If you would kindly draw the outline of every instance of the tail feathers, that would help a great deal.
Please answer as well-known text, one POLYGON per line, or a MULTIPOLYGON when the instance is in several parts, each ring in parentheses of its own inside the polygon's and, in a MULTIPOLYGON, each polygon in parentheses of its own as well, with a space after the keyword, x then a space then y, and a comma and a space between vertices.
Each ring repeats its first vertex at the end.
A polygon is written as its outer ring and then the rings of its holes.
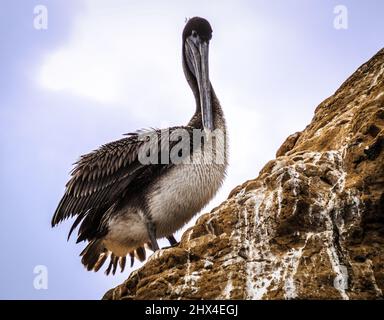
POLYGON ((119 257, 116 256, 112 253, 110 258, 110 262, 108 267, 105 273, 108 275, 112 272, 113 276, 116 273, 119 257))
POLYGON ((146 252, 144 248, 142 247, 138 247, 135 252, 135 256, 137 257, 139 261, 143 262, 146 258, 146 252))
MULTIPOLYGON (((104 264, 108 257, 110 257, 110 261, 108 266, 105 272, 106 276, 110 274, 115 275, 118 264, 120 267, 120 271, 123 272, 125 268, 126 264, 126 256, 121 257, 115 255, 111 252, 107 250, 103 244, 101 239, 97 239, 90 242, 81 253, 80 256, 82 256, 82 262, 88 271, 94 270, 95 272, 99 271, 104 264)), ((130 264, 132 268, 135 256, 139 261, 144 261, 146 256, 145 250, 143 247, 139 247, 129 253, 130 257, 130 264)))
POLYGON ((108 256, 108 252, 107 250, 100 239, 96 239, 89 242, 85 249, 81 252, 80 256, 82 256, 82 260, 81 260, 83 264, 87 269, 89 271, 94 270, 96 265, 99 269, 105 261, 105 260, 104 256, 108 256))

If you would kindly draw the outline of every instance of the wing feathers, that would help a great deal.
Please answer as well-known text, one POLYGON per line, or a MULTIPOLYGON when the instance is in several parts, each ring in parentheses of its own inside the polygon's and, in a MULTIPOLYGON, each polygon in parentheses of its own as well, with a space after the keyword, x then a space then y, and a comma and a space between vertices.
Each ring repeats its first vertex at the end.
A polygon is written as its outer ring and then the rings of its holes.
MULTIPOLYGON (((157 165, 145 165, 140 163, 138 159, 138 154, 142 145, 146 142, 139 138, 139 134, 157 134, 160 138, 158 142, 161 148, 169 144, 164 141, 160 130, 144 131, 139 133, 131 134, 127 137, 117 141, 104 145, 98 149, 88 154, 81 156, 75 165, 71 172, 71 178, 66 185, 66 190, 55 212, 51 222, 53 226, 70 217, 77 216, 77 217, 69 233, 69 237, 80 223, 78 242, 86 239, 90 240, 90 235, 95 235, 100 223, 105 212, 115 203, 120 200, 129 189, 131 184, 135 189, 149 175, 159 168, 157 165)), ((140 260, 145 259, 145 251, 141 248, 135 251, 140 260)), ((187 129, 191 135, 194 128, 188 127, 174 127, 169 130, 179 129, 187 129)), ((112 264, 111 269, 115 266, 112 264)), ((171 149, 172 145, 167 150, 171 149)), ((175 143, 171 141, 170 144, 175 143)))
POLYGON ((131 175, 135 170, 137 166, 132 165, 137 156, 140 143, 135 135, 103 146, 99 149, 89 154, 82 156, 71 173, 72 177, 66 185, 66 191, 57 208, 52 220, 53 226, 73 215, 79 215, 85 211, 94 208, 98 209, 106 204, 104 203, 116 201, 116 190, 121 191, 122 187, 127 185, 132 179, 131 175))

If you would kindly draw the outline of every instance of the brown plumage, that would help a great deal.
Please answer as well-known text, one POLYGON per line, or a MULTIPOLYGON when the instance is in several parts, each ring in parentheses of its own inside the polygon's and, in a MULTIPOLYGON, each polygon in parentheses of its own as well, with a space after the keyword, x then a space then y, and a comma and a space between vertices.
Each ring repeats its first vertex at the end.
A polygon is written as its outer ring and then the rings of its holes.
MULTIPOLYGON (((142 164, 138 156, 142 149, 150 143, 157 143, 159 155, 164 152, 168 153, 179 141, 171 140, 163 135, 161 130, 152 129, 128 134, 125 138, 109 143, 90 153, 82 156, 73 169, 64 194, 52 218, 52 227, 68 218, 76 216, 68 236, 78 227, 77 242, 88 241, 86 248, 81 253, 83 263, 88 270, 98 271, 109 256, 110 260, 106 273, 116 274, 118 264, 122 272, 126 265, 126 256, 130 255, 131 267, 135 257, 141 261, 146 259, 145 245, 154 251, 158 249, 157 238, 167 237, 172 246, 177 242, 172 234, 184 224, 210 200, 219 188, 224 178, 227 164, 226 157, 226 142, 222 142, 225 158, 224 164, 218 165, 191 165, 167 163, 151 164, 142 164), (157 142, 143 140, 142 135, 146 136, 150 134, 158 136, 157 142), (165 148, 168 142, 170 148, 165 148)), ((196 103, 196 111, 188 125, 169 128, 170 135, 183 128, 190 138, 187 142, 192 154, 199 154, 204 141, 194 141, 193 136, 194 129, 207 130, 219 129, 226 132, 224 119, 220 104, 209 81, 208 72, 208 45, 211 38, 212 30, 208 22, 204 19, 196 17, 189 20, 183 31, 183 67, 186 78, 194 94, 196 103)), ((182 160, 188 155, 182 154, 182 160)))

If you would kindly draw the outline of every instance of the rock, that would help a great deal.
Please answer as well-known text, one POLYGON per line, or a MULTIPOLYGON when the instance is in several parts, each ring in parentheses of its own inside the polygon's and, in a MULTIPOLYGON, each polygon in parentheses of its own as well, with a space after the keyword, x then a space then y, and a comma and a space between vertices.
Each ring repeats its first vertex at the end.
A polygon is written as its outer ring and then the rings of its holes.
POLYGON ((105 294, 104 299, 325 299, 373 299, 384 298, 384 74, 384 48, 354 73, 336 92, 317 107, 314 118, 304 131, 290 136, 277 153, 277 158, 266 165, 261 171, 259 176, 234 189, 227 200, 211 212, 200 217, 194 226, 185 232, 178 246, 155 252, 143 267, 133 272, 123 284, 105 294))
POLYGON ((301 134, 301 132, 296 132, 288 137, 286 140, 281 146, 276 153, 276 157, 279 157, 285 155, 288 151, 292 150, 301 134))

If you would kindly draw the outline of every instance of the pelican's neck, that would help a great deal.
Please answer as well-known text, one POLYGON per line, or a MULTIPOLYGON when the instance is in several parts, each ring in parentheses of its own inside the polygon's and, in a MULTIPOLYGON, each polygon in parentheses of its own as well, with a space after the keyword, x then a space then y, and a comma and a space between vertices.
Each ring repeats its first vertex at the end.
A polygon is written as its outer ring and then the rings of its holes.
MULTIPOLYGON (((217 128, 225 130, 225 121, 222 109, 219 101, 211 84, 211 96, 212 106, 213 120, 214 128, 217 129, 217 128)), ((196 104, 196 110, 193 116, 189 122, 188 125, 195 128, 199 129, 203 129, 201 108, 199 94, 198 89, 197 91, 196 89, 197 93, 192 89, 194 93, 196 104)))

